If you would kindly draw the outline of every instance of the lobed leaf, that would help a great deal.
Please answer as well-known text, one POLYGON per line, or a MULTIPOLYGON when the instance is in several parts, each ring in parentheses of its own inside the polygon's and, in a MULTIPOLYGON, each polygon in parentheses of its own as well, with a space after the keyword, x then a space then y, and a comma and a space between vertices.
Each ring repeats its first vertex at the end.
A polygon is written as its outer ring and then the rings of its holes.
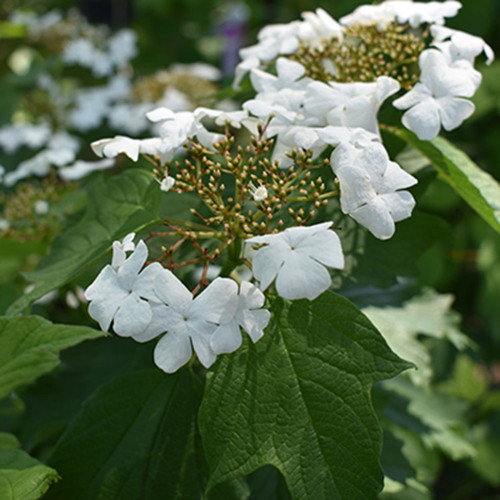
POLYGON ((410 365, 392 353, 383 339, 366 317, 349 300, 328 291, 313 302, 299 301, 291 303, 274 297, 271 302, 273 320, 260 342, 241 349, 231 356, 221 357, 208 379, 199 417, 200 430, 210 471, 209 487, 243 474, 247 474, 268 463, 281 470, 293 499, 333 500, 339 498, 360 499, 375 498, 382 487, 383 477, 379 462, 382 440, 382 433, 372 406, 370 393, 373 382, 394 376, 410 365))

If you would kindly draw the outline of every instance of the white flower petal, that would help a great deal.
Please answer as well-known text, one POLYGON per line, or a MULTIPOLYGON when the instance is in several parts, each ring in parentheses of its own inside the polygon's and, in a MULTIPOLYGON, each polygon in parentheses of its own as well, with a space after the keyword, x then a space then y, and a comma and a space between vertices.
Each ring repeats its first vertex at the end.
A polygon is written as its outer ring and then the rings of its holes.
POLYGON ((321 231, 308 238, 296 248, 296 252, 305 256, 309 256, 320 263, 324 265, 338 269, 342 269, 344 266, 344 258, 339 237, 331 230, 321 231))
MULTIPOLYGON (((265 291, 274 280, 283 264, 288 256, 291 248, 281 239, 273 239, 270 245, 257 250, 253 258, 253 273, 256 279, 260 282, 260 288, 265 291)), ((258 243, 258 237, 246 241, 253 240, 258 243)), ((277 235, 268 235, 276 237, 277 235)))
POLYGON ((247 281, 242 281, 240 287, 238 299, 238 307, 241 309, 255 309, 260 308, 264 305, 265 299, 264 295, 256 286, 251 283, 247 281))
POLYGON ((152 319, 152 314, 150 304, 143 300, 135 293, 131 293, 120 305, 114 317, 113 330, 119 335, 123 337, 129 337, 144 331, 152 319))
POLYGON ((160 301, 155 291, 156 287, 155 285, 157 277, 162 275, 168 271, 162 267, 160 263, 156 262, 145 267, 138 276, 133 286, 133 291, 141 297, 150 301, 156 302, 160 301))
POLYGON ((265 309, 251 310, 247 309, 241 311, 237 316, 237 320, 239 324, 251 338, 252 342, 257 342, 262 337, 264 333, 263 331, 269 322, 271 317, 271 312, 265 309))
POLYGON ((148 250, 144 242, 141 240, 134 251, 116 271, 119 282, 124 289, 132 290, 134 284, 141 269, 146 261, 148 254, 148 250))
POLYGON ((172 328, 173 332, 179 330, 171 326, 177 324, 183 319, 180 314, 167 306, 163 304, 150 303, 152 319, 144 330, 138 333, 132 335, 132 337, 135 341, 143 343, 155 338, 161 334, 172 328))
POLYGON ((395 225, 387 207, 379 197, 377 197, 368 204, 361 207, 350 213, 351 216, 358 222, 364 226, 376 237, 383 240, 388 239, 395 233, 395 225))
POLYGON ((189 323, 192 345, 197 356, 202 365, 206 368, 210 367, 216 359, 216 354, 210 346, 211 337, 216 327, 217 326, 206 322, 202 323, 201 321, 195 322, 190 321, 189 323))
POLYGON ((167 373, 175 373, 179 368, 188 363, 192 355, 192 350, 190 338, 187 334, 173 332, 169 332, 160 339, 154 350, 154 362, 158 367, 167 373))
POLYGON ((278 294, 285 299, 292 300, 306 298, 313 300, 330 287, 331 281, 330 275, 326 268, 311 258, 306 258, 296 252, 291 252, 280 271, 276 280, 276 289, 278 294))
POLYGON ((411 108, 403 115, 402 120, 404 126, 415 133, 420 140, 430 140, 434 138, 439 134, 440 128, 440 119, 438 107, 434 99, 428 98, 411 108))
POLYGON ((190 319, 208 321, 213 323, 222 324, 226 323, 232 319, 236 311, 238 300, 238 286, 234 280, 227 278, 216 278, 202 293, 195 298, 190 313, 190 319))
POLYGON ((411 216, 412 211, 415 205, 415 201, 412 195, 407 191, 400 191, 381 195, 382 200, 388 209, 394 221, 397 222, 405 219, 411 216))
POLYGON ((439 113, 444 130, 450 131, 460 126, 464 120, 473 114, 475 107, 473 103, 467 100, 456 97, 444 97, 439 99, 439 113))
POLYGON ((227 324, 217 327, 211 339, 210 344, 213 351, 217 354, 230 353, 236 351, 240 346, 242 342, 241 332, 237 323, 233 321, 227 324))
POLYGON ((178 278, 170 271, 165 269, 163 273, 158 273, 154 282, 154 289, 157 297, 167 305, 182 314, 187 316, 193 300, 192 294, 178 278))

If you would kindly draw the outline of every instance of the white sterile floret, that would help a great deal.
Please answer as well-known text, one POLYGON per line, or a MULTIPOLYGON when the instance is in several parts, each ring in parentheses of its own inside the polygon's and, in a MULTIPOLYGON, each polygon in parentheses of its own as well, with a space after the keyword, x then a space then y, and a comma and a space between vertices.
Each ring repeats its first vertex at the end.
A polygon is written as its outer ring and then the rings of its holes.
POLYGON ((232 86, 234 90, 239 90, 241 82, 247 73, 253 69, 260 67, 260 61, 258 57, 254 55, 245 58, 236 66, 235 71, 235 75, 234 80, 232 86))
POLYGON ((223 137, 221 134, 213 133, 205 129, 200 120, 193 112, 185 111, 175 112, 165 107, 161 107, 147 113, 146 115, 150 121, 160 123, 160 135, 162 142, 162 148, 166 151, 170 151, 173 155, 177 149, 187 143, 189 139, 195 138, 205 147, 213 149, 213 142, 219 142, 223 137))
POLYGON ((279 57, 276 62, 276 67, 277 75, 275 76, 267 72, 260 69, 252 69, 250 77, 253 87, 257 93, 256 99, 268 101, 272 99, 280 90, 284 89, 305 90, 306 85, 313 80, 306 78, 302 78, 306 72, 305 66, 295 61, 279 57))
POLYGON ((347 83, 331 82, 327 84, 317 81, 308 84, 304 101, 304 112, 322 119, 323 125, 330 125, 350 127, 360 127, 368 131, 378 134, 378 128, 377 113, 385 99, 397 92, 400 87, 399 83, 393 78, 382 76, 377 78, 376 82, 368 83, 361 82, 347 83))
POLYGON ((413 197, 408 191, 400 190, 416 184, 417 180, 399 167, 397 163, 391 161, 382 143, 370 142, 357 147, 347 143, 341 144, 335 149, 331 159, 332 169, 339 179, 341 208, 344 213, 349 215, 372 232, 374 236, 380 239, 388 239, 395 233, 395 223, 410 216, 415 204, 413 197))
POLYGON ((492 49, 482 38, 457 30, 452 29, 444 26, 433 25, 430 30, 434 40, 432 44, 444 52, 448 52, 454 60, 460 60, 464 59, 473 65, 475 58, 483 52, 486 57, 486 64, 489 65, 494 61, 494 53, 492 49), (447 42, 444 40, 450 40, 447 42))
POLYGON ((273 94, 260 94, 257 98, 244 103, 243 107, 264 121, 274 114, 265 131, 265 138, 277 137, 273 149, 272 162, 279 160, 279 168, 289 168, 294 162, 289 156, 293 149, 312 150, 312 158, 317 157, 324 149, 325 145, 318 137, 313 128, 321 124, 315 116, 304 115, 303 102, 306 91, 292 88, 284 88, 273 94), (263 98, 268 95, 269 100, 263 98))
POLYGON ((354 24, 372 25, 375 24, 382 29, 391 22, 396 21, 401 24, 408 22, 413 29, 424 23, 444 24, 446 17, 454 17, 462 5, 456 1, 450 0, 443 2, 414 2, 406 0, 388 0, 377 5, 363 5, 355 9, 352 13, 341 18, 340 23, 346 26, 350 26, 354 24))
POLYGON ((78 160, 71 164, 58 169, 57 173, 59 177, 65 181, 71 181, 78 180, 95 171, 105 170, 113 167, 115 163, 113 159, 104 159, 99 161, 90 161, 78 160))
POLYGON ((127 29, 122 29, 117 32, 110 39, 108 42, 108 52, 110 61, 115 65, 119 67, 123 66, 137 55, 137 48, 136 44, 137 40, 137 35, 133 30, 127 29))
POLYGON ((19 147, 24 146, 34 149, 36 149, 44 145, 49 139, 52 133, 52 129, 48 123, 33 124, 29 124, 20 124, 6 125, 0 128, 0 146, 7 154, 15 153, 19 147))
POLYGON ((140 334, 134 335, 134 339, 140 342, 145 342, 166 332, 155 347, 154 354, 154 360, 157 366, 167 373, 173 373, 189 361, 194 350, 202 365, 208 368, 216 360, 216 354, 211 345, 212 336, 217 327, 230 321, 235 315, 238 299, 238 287, 235 281, 227 278, 217 278, 200 294, 194 298, 191 293, 175 275, 164 268, 162 273, 157 276, 155 282, 155 290, 160 304, 153 305, 153 317, 147 328, 140 334))
POLYGON ((242 121, 248 118, 248 112, 245 110, 227 111, 207 108, 201 107, 197 107, 193 113, 197 120, 201 120, 206 117, 212 119, 216 125, 220 126, 224 126, 227 124, 234 128, 241 128, 242 121))
POLYGON ((339 126, 327 126, 322 128, 316 128, 315 131, 319 138, 327 145, 337 146, 340 144, 348 144, 360 148, 372 142, 380 142, 379 136, 362 128, 356 127, 355 128, 339 126))
POLYGON ((404 126, 415 133, 422 140, 430 140, 437 136, 442 125, 445 130, 450 131, 460 126, 462 122, 472 114, 475 108, 473 103, 463 98, 472 96, 475 92, 482 76, 468 64, 460 68, 450 66, 447 56, 437 49, 429 49, 422 52, 419 59, 421 71, 420 81, 407 93, 393 102, 394 106, 399 109, 408 109, 402 119, 404 126))
POLYGON ((344 28, 324 10, 319 8, 314 12, 303 12, 301 15, 305 23, 309 25, 313 34, 307 41, 309 46, 316 48, 322 47, 324 43, 330 43, 331 38, 336 38, 337 40, 342 41, 344 28))
POLYGON ((271 315, 269 311, 262 308, 265 301, 265 295, 255 286, 247 281, 242 281, 239 292, 237 302, 237 306, 233 317, 220 325, 215 331, 211 339, 211 347, 216 354, 229 353, 233 352, 240 347, 242 340, 240 326, 248 334, 254 343, 258 341, 264 334, 264 329, 269 322, 271 315))
POLYGON ((155 277, 165 271, 159 263, 154 263, 147 266, 141 271, 147 258, 148 251, 144 242, 140 241, 134 251, 127 259, 120 263, 123 256, 124 246, 130 248, 130 241, 126 240, 122 244, 122 248, 114 248, 114 263, 117 267, 110 265, 105 266, 94 281, 85 291, 85 297, 90 301, 89 308, 89 315, 98 322, 103 330, 107 331, 112 321, 114 330, 119 336, 130 337, 143 332, 149 324, 153 317, 152 304, 160 302, 153 290, 155 277))
POLYGON ((113 251, 112 258, 112 262, 111 266, 116 270, 125 262, 127 256, 125 252, 131 252, 135 250, 135 242, 134 244, 135 233, 132 232, 125 236, 122 242, 118 241, 114 241, 112 247, 113 251))
POLYGON ((306 298, 312 300, 328 289, 331 283, 331 277, 326 267, 340 269, 344 268, 344 259, 339 238, 333 231, 329 230, 333 222, 326 222, 307 227, 302 226, 289 228, 280 233, 253 237, 245 241, 249 244, 263 244, 264 246, 256 250, 253 256, 252 263, 254 276, 260 283, 260 288, 265 291, 275 279, 276 292, 282 297, 291 300, 306 298))
POLYGON ((113 138, 107 138, 92 142, 91 147, 95 154, 100 157, 114 158, 115 157, 122 153, 128 156, 132 161, 137 161, 139 156, 139 145, 140 141, 138 140, 123 136, 116 136, 113 138))
POLYGON ((41 177, 47 175, 50 171, 52 166, 61 167, 75 160, 75 152, 70 149, 46 149, 41 151, 31 158, 20 163, 16 169, 5 174, 4 179, 4 184, 7 186, 12 186, 20 180, 33 175, 41 177))

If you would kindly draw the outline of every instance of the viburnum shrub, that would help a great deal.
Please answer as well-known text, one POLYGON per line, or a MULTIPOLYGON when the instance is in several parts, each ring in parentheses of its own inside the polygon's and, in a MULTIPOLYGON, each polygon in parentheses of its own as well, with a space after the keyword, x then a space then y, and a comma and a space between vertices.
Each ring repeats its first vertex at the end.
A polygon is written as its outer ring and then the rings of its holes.
MULTIPOLYGON (((108 160, 124 154, 142 167, 126 169, 89 189, 89 207, 83 219, 56 238, 53 252, 31 276, 36 288, 14 303, 9 311, 14 314, 51 289, 71 281, 82 269, 95 269, 84 294, 89 314, 103 331, 153 345, 154 369, 122 376, 96 393, 61 437, 49 462, 64 479, 48 493, 56 498, 107 498, 154 498, 198 498, 245 498, 262 491, 265 478, 275 483, 275 498, 312 499, 375 499, 385 485, 384 493, 427 490, 422 477, 403 476, 380 465, 383 424, 387 445, 412 440, 395 407, 381 411, 387 398, 424 398, 431 379, 430 354, 417 334, 444 338, 461 350, 471 343, 457 329, 448 298, 427 290, 398 309, 359 308, 348 299, 376 290, 382 297, 389 286, 406 286, 415 262, 443 230, 438 219, 419 212, 416 201, 422 167, 431 163, 454 188, 495 230, 500 230, 498 185, 438 133, 458 128, 475 110, 470 100, 482 82, 474 64, 477 57, 493 62, 493 51, 481 38, 444 26, 461 8, 459 1, 423 2, 389 0, 375 5, 363 5, 337 22, 324 10, 303 13, 301 20, 263 27, 255 45, 242 49, 233 84, 235 97, 252 94, 240 107, 178 111, 162 106, 145 113, 157 135, 144 138, 120 136, 95 140, 91 146, 96 155, 108 160), (110 423, 122 410, 136 415, 108 432, 129 436, 131 426, 141 430, 130 443, 106 436, 92 422, 110 423), (425 325, 425 307, 435 312, 435 331, 425 325), (99 272, 94 265, 111 249, 111 261, 99 272), (416 155, 420 168, 404 160, 405 152, 416 155), (283 477, 262 466, 274 465, 283 477), (89 464, 82 473, 78 463, 89 464)), ((469 443, 453 418, 433 419, 416 412, 427 431, 421 448, 439 449, 458 458, 469 457, 469 443)), ((419 459, 401 452, 401 460, 414 466, 419 459)))

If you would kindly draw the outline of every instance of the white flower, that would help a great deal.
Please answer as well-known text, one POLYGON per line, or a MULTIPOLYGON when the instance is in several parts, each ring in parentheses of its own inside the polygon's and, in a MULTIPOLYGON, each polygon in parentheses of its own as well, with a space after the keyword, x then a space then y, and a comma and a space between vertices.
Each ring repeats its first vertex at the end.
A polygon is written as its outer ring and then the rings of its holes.
POLYGON ((91 161, 77 160, 72 164, 58 169, 57 173, 60 178, 66 181, 72 181, 80 179, 92 172, 112 168, 115 162, 111 159, 105 159, 98 161, 91 161))
POLYGON ((355 128, 340 126, 327 126, 322 128, 316 128, 315 131, 319 138, 326 144, 334 146, 338 146, 340 144, 350 144, 356 147, 361 147, 370 143, 371 142, 379 142, 379 136, 362 128, 356 127, 355 128))
POLYGON ((39 124, 20 124, 6 125, 0 128, 0 147, 2 147, 6 153, 10 154, 15 152, 20 147, 24 145, 32 149, 36 149, 42 146, 48 141, 51 136, 52 132, 50 125, 47 123, 41 123, 39 124))
POLYGON ((125 236, 122 242, 118 241, 114 241, 112 247, 113 251, 112 258, 112 263, 111 265, 115 271, 125 262, 126 258, 126 252, 133 252, 135 249, 135 244, 133 241, 135 237, 135 233, 133 232, 125 236))
POLYGON ((137 36, 135 32, 129 29, 120 29, 108 42, 108 49, 110 62, 119 67, 124 65, 137 55, 137 48, 136 44, 137 40, 137 36))
POLYGON ((315 81, 309 84, 304 102, 304 112, 321 117, 325 125, 330 125, 350 127, 361 127, 368 131, 378 134, 378 127, 377 114, 379 109, 384 101, 399 90, 399 82, 389 77, 382 76, 377 78, 377 82, 367 83, 361 82, 347 83, 331 82, 327 84, 315 81))
POLYGON ((160 187, 161 191, 168 192, 175 184, 175 178, 172 177, 168 175, 164 177, 160 183, 160 187))
POLYGON ((339 180, 341 197, 340 199, 342 211, 352 217, 361 224, 369 229, 373 235, 380 239, 388 239, 395 233, 395 223, 409 217, 415 204, 414 200, 409 192, 399 190, 413 185, 417 182, 415 178, 400 168, 397 163, 390 161, 387 153, 382 144, 375 142, 369 142, 357 147, 347 143, 342 144, 336 148, 332 156, 332 167, 339 180))
POLYGON ((34 212, 39 215, 44 215, 48 213, 50 209, 50 206, 47 200, 37 200, 33 206, 33 208, 34 212))
POLYGON ((274 114, 265 131, 265 138, 277 136, 273 150, 272 161, 278 160, 280 168, 289 168, 294 162, 288 155, 294 148, 308 150, 312 150, 314 159, 322 152, 325 146, 319 139, 312 127, 319 125, 317 117, 304 115, 303 103, 305 91, 291 88, 284 88, 274 94, 261 94, 269 96, 269 100, 261 99, 254 99, 244 103, 243 107, 263 120, 274 114))
POLYGON ((95 154, 100 157, 114 158, 115 157, 122 153, 126 154, 134 162, 138 160, 140 150, 139 146, 141 141, 123 136, 116 136, 113 138, 107 138, 92 142, 91 147, 95 154))
POLYGON ((344 259, 339 238, 334 232, 328 229, 333 223, 327 222, 308 227, 301 226, 289 228, 280 233, 254 237, 245 241, 250 244, 265 244, 253 254, 253 274, 260 283, 261 290, 265 290, 276 278, 276 290, 279 295, 286 299, 292 300, 304 298, 312 300, 328 289, 331 283, 331 277, 325 266, 340 269, 344 268, 344 259))
POLYGON ((162 148, 166 151, 171 151, 173 155, 177 149, 187 143, 188 139, 196 137, 199 142, 205 147, 213 149, 213 143, 219 141, 224 137, 220 134, 212 133, 207 131, 198 118, 193 112, 186 111, 176 112, 164 107, 160 107, 149 112, 146 115, 151 122, 161 122, 160 129, 160 134, 162 142, 162 148))
POLYGON ((120 336, 129 337, 143 332, 149 324, 153 316, 152 307, 149 301, 159 302, 153 290, 154 278, 165 271, 159 263, 154 263, 141 270, 147 258, 148 251, 143 241, 139 242, 136 248, 128 258, 120 263, 123 249, 130 246, 130 234, 120 248, 114 248, 114 264, 118 266, 106 265, 94 281, 85 291, 85 297, 90 301, 89 308, 89 315, 98 322, 103 331, 107 331, 112 321, 114 331, 120 336))
POLYGON ((248 112, 245 110, 229 111, 219 110, 201 107, 197 107, 193 113, 197 120, 201 120, 206 117, 213 119, 216 125, 220 126, 224 126, 227 124, 234 128, 241 128, 242 121, 248 118, 248 112))
POLYGON ((4 179, 4 184, 7 186, 12 186, 20 180, 32 175, 40 176, 45 176, 50 172, 51 166, 61 167, 73 161, 75 157, 75 151, 68 149, 47 149, 41 151, 31 158, 20 163, 16 169, 5 174, 4 179))
POLYGON ((250 191, 254 200, 258 202, 262 201, 268 197, 268 191, 261 183, 258 187, 251 183, 250 187, 250 191))
POLYGON ((218 326, 229 321, 234 317, 236 309, 238 288, 235 281, 225 278, 217 278, 200 294, 194 300, 191 293, 173 273, 164 269, 162 273, 157 276, 155 282, 155 291, 158 298, 162 303, 153 305, 153 317, 147 328, 142 333, 134 335, 134 339, 140 342, 145 342, 166 332, 155 347, 154 354, 154 359, 157 366, 167 373, 173 373, 189 361, 194 350, 202 365, 208 368, 216 360, 216 354, 211 345, 212 335, 218 326))
POLYGON ((391 0, 375 5, 363 5, 355 9, 352 13, 341 18, 339 22, 343 25, 348 26, 359 23, 365 25, 369 25, 376 24, 381 30, 389 23, 396 20, 401 24, 408 22, 411 27, 415 28, 424 23, 429 23, 444 24, 444 17, 454 17, 462 6, 459 2, 450 0, 443 2, 432 1, 427 3, 404 0, 391 0))
POLYGON ((260 61, 258 57, 253 55, 243 59, 235 68, 235 75, 234 80, 232 86, 234 90, 239 90, 241 82, 247 73, 251 70, 260 66, 260 61))
POLYGON ((474 112, 474 104, 461 97, 471 97, 474 93, 480 79, 480 74, 467 64, 466 68, 451 67, 445 54, 436 49, 429 49, 421 53, 419 63, 422 71, 419 82, 407 93, 393 102, 394 106, 399 109, 408 109, 403 116, 402 121, 405 127, 412 131, 422 140, 430 140, 438 135, 441 125, 448 131, 455 129, 474 112))
POLYGON ((484 51, 486 58, 486 64, 489 65, 494 61, 494 53, 492 49, 482 38, 457 30, 452 29, 444 26, 434 25, 431 28, 431 34, 434 38, 433 45, 437 47, 444 52, 449 52, 452 58, 458 60, 464 59, 472 65, 474 64, 474 59, 484 51), (443 42, 448 39, 450 42, 443 42))
POLYGON ((274 97, 280 90, 285 89, 304 90, 307 84, 313 80, 307 78, 301 79, 305 74, 306 70, 304 66, 298 62, 281 57, 276 60, 276 67, 277 77, 265 71, 258 69, 252 69, 250 77, 252 85, 258 94, 256 98, 268 101, 274 97))
POLYGON ((268 310, 262 309, 265 301, 265 295, 256 287, 247 281, 243 281, 240 286, 235 314, 230 320, 223 323, 216 329, 211 339, 211 347, 216 354, 228 353, 233 352, 240 347, 242 340, 240 326, 248 334, 254 343, 258 341, 264 334, 263 330, 267 325, 270 319, 271 314, 268 310))
POLYGON ((6 231, 10 228, 10 224, 8 220, 0 217, 0 232, 4 232, 6 231))
POLYGON ((342 42, 344 28, 325 11, 319 7, 315 12, 304 12, 300 15, 304 20, 305 24, 308 24, 312 30, 313 34, 307 41, 309 46, 316 48, 321 48, 324 43, 330 43, 331 39, 335 38, 342 42))

